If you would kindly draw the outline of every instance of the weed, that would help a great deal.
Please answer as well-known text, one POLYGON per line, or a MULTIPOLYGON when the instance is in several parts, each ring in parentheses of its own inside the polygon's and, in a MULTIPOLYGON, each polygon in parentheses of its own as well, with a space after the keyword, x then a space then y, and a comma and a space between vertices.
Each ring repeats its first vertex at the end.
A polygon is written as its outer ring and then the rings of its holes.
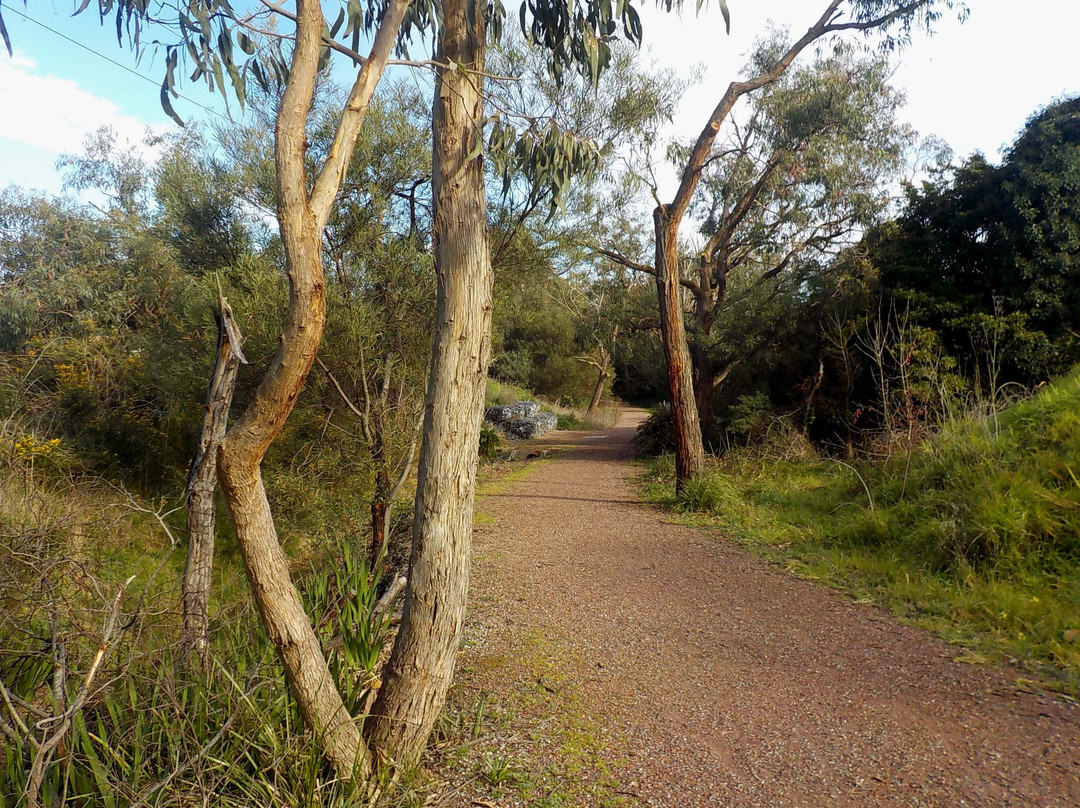
POLYGON ((490 751, 484 754, 481 760, 479 772, 486 783, 493 788, 500 788, 505 785, 510 785, 515 781, 517 773, 516 767, 510 758, 498 753, 490 751))

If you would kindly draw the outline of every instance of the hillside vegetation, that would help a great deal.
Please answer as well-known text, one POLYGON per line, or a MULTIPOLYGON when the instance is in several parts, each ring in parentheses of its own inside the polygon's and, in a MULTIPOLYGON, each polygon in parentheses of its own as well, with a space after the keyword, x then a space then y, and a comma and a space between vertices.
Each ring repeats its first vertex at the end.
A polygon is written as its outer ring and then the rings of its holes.
POLYGON ((669 493, 674 464, 668 455, 653 462, 647 479, 652 496, 696 520, 719 526, 739 542, 757 548, 790 569, 870 599, 968 649, 958 656, 973 663, 1014 659, 1053 686, 1075 694, 1080 688, 1080 387, 1080 370, 1074 372, 997 414, 961 418, 947 424, 939 434, 880 463, 866 462, 857 467, 817 456, 796 432, 783 430, 763 445, 728 452, 677 498, 669 493))

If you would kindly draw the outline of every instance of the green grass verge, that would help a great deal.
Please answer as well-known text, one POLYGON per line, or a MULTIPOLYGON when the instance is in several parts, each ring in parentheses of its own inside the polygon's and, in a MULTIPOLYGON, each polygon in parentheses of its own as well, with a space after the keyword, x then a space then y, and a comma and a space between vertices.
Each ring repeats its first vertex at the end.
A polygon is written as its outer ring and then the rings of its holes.
POLYGON ((971 662, 1016 661, 1045 686, 1075 695, 1080 691, 1080 377, 1074 374, 994 417, 959 421, 908 454, 858 468, 828 459, 772 460, 762 450, 730 452, 676 498, 673 493, 673 465, 669 456, 652 462, 643 480, 647 498, 678 511, 687 522, 717 526, 735 540, 762 553, 792 571, 881 604, 897 615, 969 650, 958 656, 971 662))

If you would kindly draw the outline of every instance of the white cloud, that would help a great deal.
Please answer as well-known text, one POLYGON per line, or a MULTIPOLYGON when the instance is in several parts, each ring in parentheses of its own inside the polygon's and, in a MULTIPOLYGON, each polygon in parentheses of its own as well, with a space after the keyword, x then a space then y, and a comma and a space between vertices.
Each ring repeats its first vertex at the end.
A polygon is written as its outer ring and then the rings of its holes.
POLYGON ((32 60, 16 54, 14 58, 0 58, 0 97, 4 98, 4 114, 0 116, 0 137, 56 154, 79 152, 86 136, 104 125, 112 126, 123 141, 140 146, 146 135, 147 126, 137 118, 124 114, 113 102, 82 89, 75 81, 56 77, 40 71, 32 60))

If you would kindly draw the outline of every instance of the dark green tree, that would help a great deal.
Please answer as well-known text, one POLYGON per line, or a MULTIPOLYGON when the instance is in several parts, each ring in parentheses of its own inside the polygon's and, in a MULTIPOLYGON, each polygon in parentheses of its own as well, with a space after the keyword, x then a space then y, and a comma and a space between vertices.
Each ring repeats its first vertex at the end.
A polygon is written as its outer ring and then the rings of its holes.
POLYGON ((942 333, 950 352, 961 359, 969 374, 978 368, 986 329, 997 328, 1005 380, 1032 382, 1063 371, 1080 359, 1080 342, 1074 330, 1080 314, 1080 215, 1076 203, 1080 180, 1080 98, 1056 103, 1031 118, 999 167, 977 153, 955 168, 945 167, 918 188, 909 188, 901 217, 871 232, 866 241, 886 291, 909 303, 918 321, 942 333))

